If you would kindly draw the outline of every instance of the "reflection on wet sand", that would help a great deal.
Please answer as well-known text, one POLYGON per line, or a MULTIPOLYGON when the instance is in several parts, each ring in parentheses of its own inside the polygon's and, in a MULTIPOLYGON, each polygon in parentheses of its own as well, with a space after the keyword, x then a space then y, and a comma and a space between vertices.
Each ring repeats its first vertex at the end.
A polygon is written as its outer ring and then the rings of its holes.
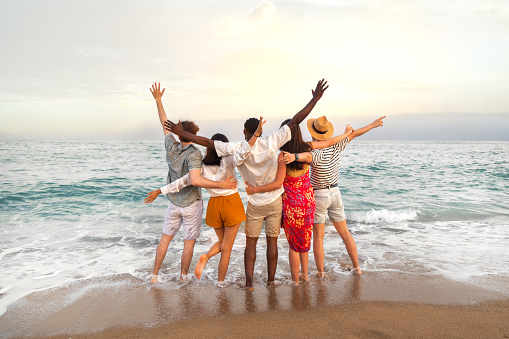
POLYGON ((356 276, 347 276, 340 279, 325 279, 319 278, 300 284, 300 286, 278 285, 257 286, 254 291, 249 291, 234 285, 224 287, 187 283, 183 284, 177 288, 169 291, 165 285, 151 286, 149 290, 157 310, 157 318, 161 320, 180 319, 198 316, 212 316, 217 315, 224 316, 232 314, 274 311, 304 310, 344 302, 353 302, 361 300, 361 293, 362 277, 356 276))
POLYGON ((381 301, 412 302, 446 304, 478 302, 500 298, 506 299, 508 294, 501 294, 479 287, 458 283, 434 276, 422 276, 414 277, 392 272, 388 274, 373 272, 366 272, 361 277, 347 274, 325 276, 324 278, 312 278, 310 282, 297 286, 281 283, 268 286, 264 284, 256 284, 254 291, 248 291, 235 284, 224 287, 219 287, 211 281, 192 281, 183 283, 172 281, 154 284, 127 277, 116 277, 108 282, 108 287, 104 289, 105 281, 93 280, 59 289, 45 291, 27 296, 22 303, 14 304, 4 316, 0 317, 0 328, 10 329, 8 336, 18 337, 31 336, 39 337, 59 333, 72 333, 90 331, 101 331, 108 328, 121 327, 170 325, 181 320, 205 317, 224 317, 249 313, 253 316, 258 312, 287 312, 325 308, 360 302, 381 301), (33 309, 42 310, 34 317, 33 309))

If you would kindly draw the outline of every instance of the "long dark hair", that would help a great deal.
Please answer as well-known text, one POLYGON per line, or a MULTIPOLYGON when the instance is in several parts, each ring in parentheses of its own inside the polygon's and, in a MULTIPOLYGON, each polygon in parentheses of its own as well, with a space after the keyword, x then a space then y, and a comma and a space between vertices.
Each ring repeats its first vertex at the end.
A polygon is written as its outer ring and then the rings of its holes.
MULTIPOLYGON (((218 156, 215 150, 208 148, 205 156, 203 159, 203 164, 206 165, 213 165, 218 166, 220 165, 221 157, 218 156)), ((228 138, 224 135, 220 133, 215 133, 211 138, 211 140, 218 140, 224 142, 229 142, 228 138)))
MULTIPOLYGON (((284 151, 291 153, 298 153, 307 152, 313 150, 309 143, 303 141, 301 131, 299 125, 294 125, 291 129, 291 140, 289 141, 280 148, 283 152, 284 151)), ((294 161, 286 166, 293 170, 301 170, 304 168, 304 164, 302 162, 294 161)), ((281 127, 290 122, 290 119, 286 119, 281 125, 281 127)))

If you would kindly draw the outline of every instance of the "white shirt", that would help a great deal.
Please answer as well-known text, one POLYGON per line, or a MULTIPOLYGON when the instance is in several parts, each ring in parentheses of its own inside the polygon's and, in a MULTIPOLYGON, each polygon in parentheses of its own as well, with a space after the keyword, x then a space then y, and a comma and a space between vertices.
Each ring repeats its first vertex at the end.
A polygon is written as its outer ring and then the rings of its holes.
MULTIPOLYGON (((278 165, 277 161, 279 148, 291 139, 291 132, 289 126, 285 125, 277 131, 271 134, 266 138, 258 138, 244 162, 238 165, 239 171, 244 181, 255 187, 266 185, 274 181, 276 177, 278 165)), ((248 195, 248 199, 251 204, 258 206, 266 205, 274 201, 284 192, 284 188, 282 187, 273 191, 248 195)), ((242 143, 226 143, 219 141, 214 141, 215 146, 218 156, 222 156, 230 154, 235 154, 240 148, 242 143)))
MULTIPOLYGON (((203 165, 202 167, 201 174, 203 177, 213 181, 222 181, 231 176, 235 177, 235 167, 243 163, 243 162, 250 153, 251 147, 247 141, 239 143, 238 148, 233 155, 222 156, 220 165, 203 165)), ((179 190, 186 186, 191 185, 191 181, 188 174, 161 188, 162 194, 173 193, 179 192, 179 190)), ((227 196, 238 192, 237 187, 233 189, 207 188, 207 190, 211 197, 223 196, 227 196)))

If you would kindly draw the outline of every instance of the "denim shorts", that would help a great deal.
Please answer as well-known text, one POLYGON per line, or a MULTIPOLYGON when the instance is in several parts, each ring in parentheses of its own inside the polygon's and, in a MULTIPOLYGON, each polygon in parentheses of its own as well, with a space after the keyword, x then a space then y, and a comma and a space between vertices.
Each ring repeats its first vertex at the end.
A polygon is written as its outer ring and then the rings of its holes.
POLYGON ((342 221, 346 219, 345 213, 340 191, 338 187, 332 187, 318 190, 314 190, 315 199, 316 203, 316 209, 314 217, 314 224, 320 224, 325 223, 327 214, 328 214, 330 222, 338 222, 342 221))

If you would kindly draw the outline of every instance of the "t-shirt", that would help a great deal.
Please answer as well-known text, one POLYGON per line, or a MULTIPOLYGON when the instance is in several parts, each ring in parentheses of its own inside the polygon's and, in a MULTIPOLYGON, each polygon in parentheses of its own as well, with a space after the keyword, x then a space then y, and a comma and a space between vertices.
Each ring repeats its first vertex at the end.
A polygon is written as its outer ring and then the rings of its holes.
MULTIPOLYGON (((266 185, 274 181, 276 177, 278 165, 278 149, 291 139, 291 132, 289 126, 285 125, 265 138, 258 138, 252 148, 250 153, 242 164, 238 165, 237 167, 244 181, 255 187, 266 185)), ((284 188, 282 187, 273 191, 253 194, 248 196, 248 200, 252 205, 260 206, 268 204, 274 201, 284 192, 284 188)), ((215 146, 218 156, 224 156, 229 154, 233 154, 241 147, 241 143, 227 143, 219 141, 214 141, 215 146)))
MULTIPOLYGON (((198 169, 201 170, 202 162, 202 156, 200 151, 192 144, 187 145, 183 147, 181 143, 175 140, 175 139, 171 133, 166 135, 165 140, 166 159, 169 168, 168 172, 167 181, 168 184, 180 178, 189 173, 190 170, 198 169)), ((179 191, 178 193, 169 193, 165 196, 175 205, 181 207, 187 207, 194 203, 197 200, 201 199, 201 190, 199 187, 191 186, 187 186, 179 191)))
POLYGON ((311 151, 312 156, 311 171, 311 183, 314 189, 319 189, 327 187, 325 186, 337 185, 339 181, 339 174, 340 154, 345 148, 349 141, 348 137, 338 143, 323 149, 315 149, 311 151))

